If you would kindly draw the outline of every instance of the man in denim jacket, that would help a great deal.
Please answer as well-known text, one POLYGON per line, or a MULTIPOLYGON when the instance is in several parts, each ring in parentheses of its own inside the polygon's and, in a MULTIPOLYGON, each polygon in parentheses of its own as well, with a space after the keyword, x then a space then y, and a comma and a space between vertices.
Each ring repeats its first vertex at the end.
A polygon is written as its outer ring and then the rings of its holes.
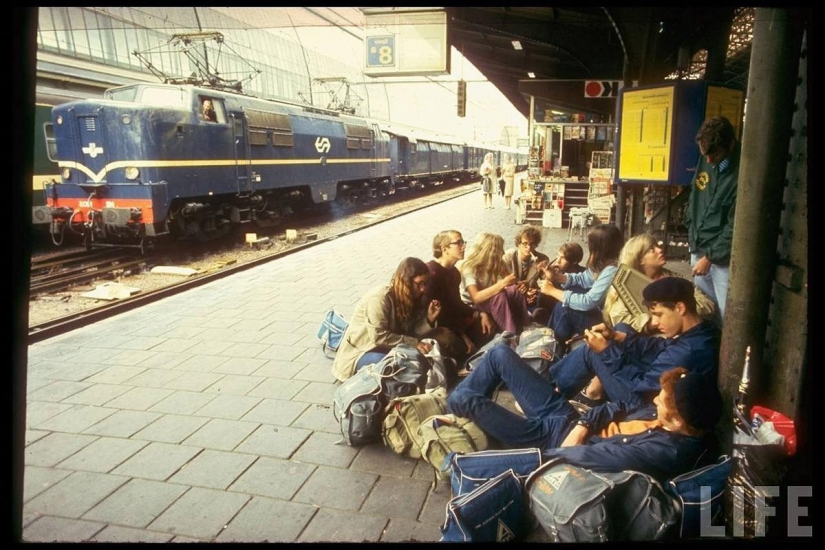
POLYGON ((530 367, 508 346, 497 346, 488 352, 478 366, 453 390, 448 399, 448 412, 471 419, 506 448, 539 447, 545 459, 562 458, 569 463, 599 471, 637 470, 663 481, 695 468, 706 449, 714 446, 710 436, 721 414, 722 403, 715 378, 689 371, 682 367, 673 368, 660 375, 661 388, 652 406, 617 401, 595 407, 581 416, 563 396, 555 391, 553 384, 530 367), (524 412, 524 417, 494 402, 491 396, 502 381, 506 384, 524 412))
POLYGON ((717 377, 721 331, 712 322, 702 319, 697 312, 693 285, 689 280, 678 277, 664 277, 650 283, 643 290, 643 297, 651 315, 651 329, 661 332, 664 338, 639 334, 627 324, 621 323, 611 330, 601 323, 584 332, 587 345, 576 349, 551 366, 549 373, 559 393, 589 406, 594 406, 606 400, 623 401, 641 406, 650 404, 659 390, 659 377, 664 371, 681 365, 690 371, 717 377))

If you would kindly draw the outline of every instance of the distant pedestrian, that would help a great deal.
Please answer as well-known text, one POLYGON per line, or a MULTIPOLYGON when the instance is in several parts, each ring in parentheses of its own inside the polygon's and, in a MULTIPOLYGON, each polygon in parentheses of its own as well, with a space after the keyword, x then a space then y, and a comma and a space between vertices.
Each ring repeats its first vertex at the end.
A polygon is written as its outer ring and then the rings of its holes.
POLYGON ((512 157, 513 156, 508 155, 502 168, 502 179, 504 183, 503 188, 503 195, 505 204, 504 208, 509 210, 511 208, 511 204, 514 188, 514 182, 516 170, 516 166, 512 157))
POLYGON ((493 182, 496 175, 496 170, 492 153, 487 153, 484 158, 484 161, 479 169, 479 174, 481 177, 481 187, 484 200, 484 209, 493 209, 493 182))

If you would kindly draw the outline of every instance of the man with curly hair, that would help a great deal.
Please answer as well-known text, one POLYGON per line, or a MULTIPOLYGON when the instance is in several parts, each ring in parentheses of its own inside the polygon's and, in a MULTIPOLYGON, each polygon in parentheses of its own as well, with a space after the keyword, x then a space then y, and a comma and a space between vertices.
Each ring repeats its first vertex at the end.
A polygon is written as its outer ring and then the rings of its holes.
POLYGON ((729 269, 741 148, 736 138, 734 127, 726 117, 718 116, 707 119, 700 127, 695 138, 701 154, 692 183, 685 216, 694 283, 717 304, 717 321, 721 326, 724 316, 730 273, 729 269))

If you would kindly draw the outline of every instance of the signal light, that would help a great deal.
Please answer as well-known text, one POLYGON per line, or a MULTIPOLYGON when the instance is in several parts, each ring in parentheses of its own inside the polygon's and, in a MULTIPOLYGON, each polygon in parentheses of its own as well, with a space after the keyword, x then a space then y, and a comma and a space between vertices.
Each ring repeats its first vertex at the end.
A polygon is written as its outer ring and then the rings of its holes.
POLYGON ((458 80, 457 97, 457 116, 461 117, 465 117, 466 111, 466 81, 462 80, 458 80))

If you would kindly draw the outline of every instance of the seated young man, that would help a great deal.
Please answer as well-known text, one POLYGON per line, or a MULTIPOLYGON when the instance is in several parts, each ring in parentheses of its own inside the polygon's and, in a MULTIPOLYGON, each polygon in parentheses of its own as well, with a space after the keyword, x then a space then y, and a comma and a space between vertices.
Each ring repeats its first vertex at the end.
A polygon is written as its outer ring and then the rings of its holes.
POLYGON ((720 331, 712 322, 702 319, 697 313, 693 282, 677 277, 664 277, 648 284, 643 291, 643 297, 651 316, 651 328, 664 334, 664 338, 639 334, 625 323, 620 323, 612 330, 601 323, 584 332, 587 346, 582 346, 566 355, 549 369, 549 374, 561 394, 592 407, 603 400, 624 401, 641 405, 650 404, 659 390, 659 377, 664 371, 681 365, 689 371, 707 375, 716 380, 720 342, 720 331))
POLYGON ((554 386, 523 361, 509 346, 497 346, 488 352, 478 366, 453 390, 448 399, 448 412, 471 419, 506 448, 539 447, 545 459, 562 458, 569 463, 594 470, 609 471, 634 470, 649 474, 662 482, 695 468, 706 449, 715 447, 713 429, 721 416, 722 402, 715 378, 688 371, 682 367, 671 368, 660 376, 661 388, 652 406, 616 401, 595 407, 581 416, 563 396, 556 392, 554 386), (524 410, 525 417, 496 404, 491 396, 501 382, 505 383, 524 410))

